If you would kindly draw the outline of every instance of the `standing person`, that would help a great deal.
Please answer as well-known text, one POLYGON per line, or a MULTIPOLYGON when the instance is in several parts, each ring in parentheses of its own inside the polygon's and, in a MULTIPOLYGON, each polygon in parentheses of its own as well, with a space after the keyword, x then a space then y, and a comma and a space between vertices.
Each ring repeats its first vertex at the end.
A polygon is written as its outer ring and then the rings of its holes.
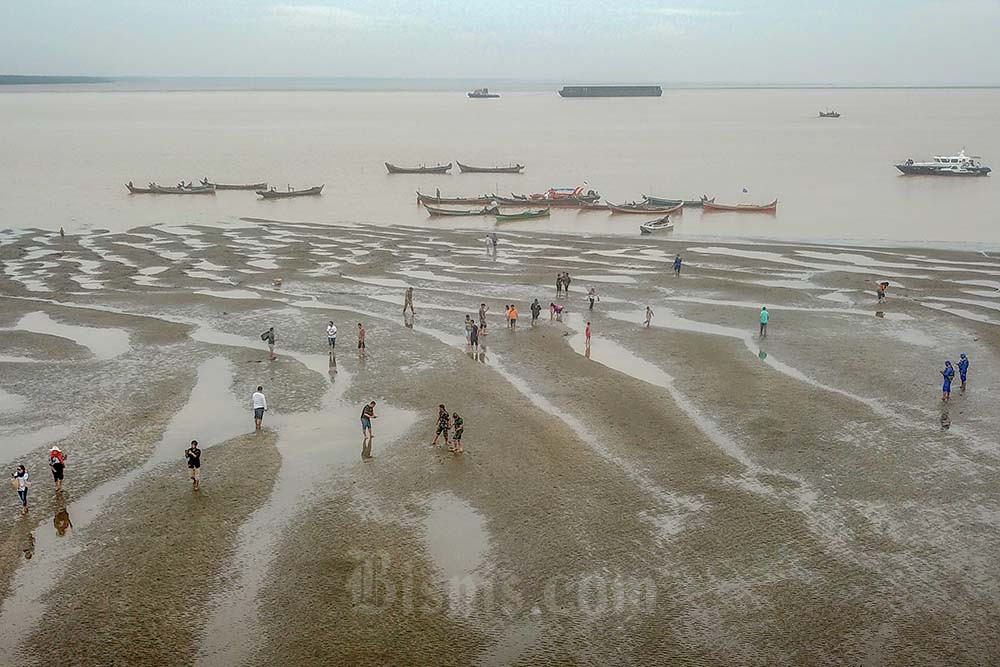
POLYGON ((452 422, 454 429, 453 446, 448 449, 455 453, 463 453, 462 440, 464 432, 464 421, 457 411, 452 414, 452 422))
POLYGON ((496 232, 491 232, 490 234, 491 244, 492 242, 493 254, 495 255, 497 254, 498 238, 496 232))
POLYGON ((277 359, 274 353, 275 339, 276 341, 274 327, 270 327, 268 330, 261 334, 261 340, 267 343, 269 351, 269 360, 273 361, 277 359))
POLYGON ((372 458, 371 452, 373 436, 371 419, 378 418, 374 411, 376 403, 374 400, 364 406, 361 415, 361 423, 363 434, 362 460, 368 460, 372 458))
POLYGON ((478 354, 479 346, 479 329, 473 321, 469 333, 469 344, 472 349, 473 353, 478 354))
POLYGON ((506 324, 510 329, 510 306, 509 304, 505 304, 505 320, 506 324))
POLYGON ((885 292, 884 283, 879 283, 877 287, 877 302, 880 304, 885 301, 885 292))
POLYGON ((550 301, 550 321, 554 318, 558 321, 562 322, 562 314, 564 309, 564 305, 558 305, 550 301))
POLYGON ((480 328, 486 327, 486 315, 489 310, 488 306, 484 303, 481 303, 479 309, 479 320, 480 328))
POLYGON ((969 365, 969 360, 965 353, 960 353, 960 360, 958 364, 958 367, 961 383, 960 389, 963 393, 966 389, 967 376, 969 365))
POLYGON ((66 455, 62 452, 58 446, 52 446, 49 456, 49 465, 52 471, 56 492, 62 492, 62 488, 66 455))
POLYGON ((588 321, 586 325, 585 332, 585 341, 586 347, 590 348, 592 331, 591 326, 591 322, 588 321))
POLYGON ((266 397, 263 393, 263 386, 258 386, 256 390, 252 395, 252 405, 255 423, 255 430, 260 432, 263 417, 267 407, 266 397))
POLYGON ((592 286, 589 290, 588 294, 589 304, 589 309, 593 310, 595 302, 600 300, 596 292, 596 288, 592 286))
POLYGON ((61 225, 59 232, 61 240, 65 238, 65 234, 64 229, 61 225))
POLYGON ((760 337, 762 338, 767 336, 767 327, 769 320, 769 313, 765 307, 762 307, 760 315, 760 337))
POLYGON ((404 294, 404 299, 403 314, 405 315, 408 307, 411 315, 415 314, 413 307, 413 288, 408 286, 404 294))
POLYGON ((515 304, 511 304, 510 311, 510 329, 515 332, 518 318, 518 312, 517 308, 515 304))
POLYGON ((530 307, 531 315, 531 325, 535 326, 537 320, 540 314, 542 308, 537 298, 536 297, 530 307))
POLYGON ((366 333, 365 329, 360 321, 357 326, 358 328, 358 341, 357 345, 359 356, 364 357, 366 354, 366 333))
POLYGON ((465 326, 465 333, 467 344, 471 343, 471 328, 473 324, 472 319, 470 315, 466 314, 464 328, 465 326))
POLYGON ((943 376, 942 397, 942 401, 946 401, 950 400, 951 384, 955 376, 955 372, 950 360, 946 360, 944 370, 940 371, 943 376))
POLYGON ((192 481, 192 490, 196 491, 200 489, 200 483, 201 475, 200 471, 201 463, 200 459, 201 453, 197 440, 192 440, 189 448, 185 450, 184 454, 187 460, 187 465, 189 469, 189 474, 192 481))
POLYGON ((654 314, 651 307, 647 306, 645 312, 645 327, 650 328, 651 320, 654 314))
POLYGON ((17 490, 18 496, 22 505, 22 514, 27 514, 28 510, 28 500, 29 476, 23 464, 18 466, 12 476, 13 484, 17 490))
POLYGON ((327 335, 329 351, 331 355, 335 352, 335 348, 337 335, 338 330, 333 321, 331 319, 327 328, 327 335))
POLYGON ((673 266, 675 277, 679 277, 681 273, 682 265, 682 260, 680 255, 676 254, 673 262, 673 266))
POLYGON ((556 296, 560 296, 562 294, 563 286, 563 282, 564 280, 562 271, 557 274, 556 281, 556 296))
POLYGON ((450 417, 444 404, 439 404, 439 412, 435 437, 432 442, 432 446, 436 446, 439 437, 443 434, 445 445, 449 445, 450 417))
POLYGON ((571 278, 569 272, 565 272, 564 277, 564 291, 567 295, 570 289, 571 278))

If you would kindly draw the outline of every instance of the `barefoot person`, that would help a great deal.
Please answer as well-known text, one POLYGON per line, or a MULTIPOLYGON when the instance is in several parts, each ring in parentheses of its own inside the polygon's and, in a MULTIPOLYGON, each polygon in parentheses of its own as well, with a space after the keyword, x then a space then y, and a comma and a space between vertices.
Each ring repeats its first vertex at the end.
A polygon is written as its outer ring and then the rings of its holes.
POLYGON ((11 476, 13 481, 13 485, 16 490, 22 506, 21 514, 28 514, 28 502, 29 476, 24 465, 17 465, 17 467, 11 476))
POLYGON ((192 440, 189 448, 185 450, 184 454, 187 460, 187 465, 189 469, 189 473, 192 484, 192 490, 196 491, 200 489, 200 483, 201 475, 200 471, 201 463, 200 459, 201 453, 197 440, 192 440))
POLYGON ((361 322, 359 322, 357 326, 358 328, 358 341, 357 345, 358 351, 359 356, 364 357, 366 354, 366 331, 361 322))
POLYGON ((371 453, 373 436, 371 420, 377 418, 375 411, 376 401, 372 401, 364 406, 361 415, 361 423, 363 435, 362 460, 368 460, 373 458, 371 453))
POLYGON ((589 306, 589 310, 593 310, 596 301, 600 302, 600 300, 597 294, 596 288, 592 286, 588 292, 589 306))
POLYGON ((273 362, 276 358, 274 353, 275 339, 276 341, 274 327, 270 327, 267 331, 261 334, 261 340, 267 343, 269 351, 269 360, 273 362))
POLYGON ((478 354, 479 350, 479 329, 474 322, 472 324, 469 333, 469 344, 471 349, 474 354, 478 354))
POLYGON ((518 312, 517 308, 515 304, 511 304, 510 309, 509 315, 510 319, 510 329, 515 332, 518 319, 518 312))
POLYGON ((760 315, 760 328, 759 333, 761 338, 767 337, 767 328, 769 320, 769 313, 767 310, 766 306, 762 307, 760 315))
POLYGON ((52 471, 56 492, 62 492, 66 455, 62 452, 58 446, 52 446, 49 456, 49 465, 52 471))
POLYGON ((404 300, 403 313, 405 316, 408 307, 411 315, 415 314, 413 307, 413 288, 408 286, 404 294, 404 300))
POLYGON ((585 345, 589 348, 591 344, 591 334, 592 336, 591 322, 588 321, 586 325, 585 332, 585 345))
POLYGON ((562 314, 564 309, 564 305, 558 305, 553 302, 550 302, 550 321, 554 319, 561 322, 562 320, 562 314))
POLYGON ((651 320, 654 314, 651 307, 647 306, 645 310, 645 327, 650 328, 651 320))
POLYGON ((967 376, 969 365, 969 360, 965 353, 961 353, 958 365, 959 374, 961 382, 960 389, 963 393, 966 389, 967 376))
POLYGON ((328 346, 330 354, 334 354, 335 350, 336 341, 338 330, 336 326, 331 319, 327 328, 327 332, 328 346))
POLYGON ((453 446, 448 450, 457 453, 463 453, 462 439, 464 432, 464 421, 457 411, 452 414, 452 422, 454 429, 453 446))
POLYGON ((673 266, 675 277, 679 277, 681 273, 682 265, 682 260, 680 255, 676 254, 673 262, 673 266))
POLYGON ((252 395, 252 407, 254 415, 255 425, 255 430, 260 432, 263 417, 267 407, 266 397, 263 393, 263 386, 258 386, 256 390, 252 395))
POLYGON ((531 325, 535 326, 536 322, 539 317, 542 308, 537 298, 536 297, 530 307, 531 315, 531 325))
POLYGON ((486 325, 486 315, 489 310, 488 306, 484 303, 481 303, 479 309, 479 324, 480 328, 484 328, 486 325))
POLYGON ((436 446, 439 437, 443 434, 445 445, 449 445, 450 417, 446 409, 444 404, 440 404, 436 433, 431 446, 436 446))
POLYGON ((944 370, 940 371, 943 377, 942 394, 942 401, 946 401, 950 400, 951 384, 955 376, 955 372, 950 360, 946 360, 944 370))

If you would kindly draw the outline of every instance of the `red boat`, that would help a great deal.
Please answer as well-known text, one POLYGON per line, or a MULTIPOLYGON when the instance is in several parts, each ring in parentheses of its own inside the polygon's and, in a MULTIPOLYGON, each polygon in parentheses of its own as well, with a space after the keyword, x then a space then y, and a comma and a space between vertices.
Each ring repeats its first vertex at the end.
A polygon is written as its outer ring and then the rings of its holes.
POLYGON ((714 202, 706 201, 702 204, 705 211, 726 211, 749 212, 754 212, 775 213, 778 201, 776 198, 772 203, 762 205, 748 204, 738 204, 734 205, 720 204, 714 202))
POLYGON ((611 213, 644 214, 657 214, 663 216, 674 214, 683 214, 683 202, 671 207, 660 207, 643 204, 638 204, 618 205, 608 202, 607 206, 611 213))

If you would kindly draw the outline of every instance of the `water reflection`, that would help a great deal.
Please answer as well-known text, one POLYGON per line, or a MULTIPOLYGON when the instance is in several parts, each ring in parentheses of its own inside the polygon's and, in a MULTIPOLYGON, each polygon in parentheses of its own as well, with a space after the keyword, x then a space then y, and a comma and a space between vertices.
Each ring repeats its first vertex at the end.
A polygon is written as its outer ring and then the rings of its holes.
POLYGON ((949 430, 951 425, 950 416, 948 410, 943 410, 940 417, 940 422, 942 431, 949 430))
POLYGON ((61 537, 65 535, 67 530, 73 528, 67 508, 63 505, 56 513, 54 517, 53 522, 57 535, 61 537))
POLYGON ((760 360, 766 360, 767 356, 768 356, 766 352, 763 350, 759 350, 758 352, 758 356, 760 360))

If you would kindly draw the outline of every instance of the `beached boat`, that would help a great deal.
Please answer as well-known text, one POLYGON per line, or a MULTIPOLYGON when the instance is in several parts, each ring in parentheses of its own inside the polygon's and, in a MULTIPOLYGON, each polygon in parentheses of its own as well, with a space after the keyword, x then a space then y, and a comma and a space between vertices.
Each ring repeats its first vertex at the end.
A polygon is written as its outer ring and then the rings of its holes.
POLYGON ((699 199, 670 199, 646 195, 643 195, 644 201, 653 206, 675 206, 679 203, 686 207, 701 207, 705 201, 714 202, 715 198, 710 199, 706 196, 703 196, 699 199))
POLYGON ((834 111, 825 111, 827 112, 819 111, 819 118, 838 118, 842 115, 838 112, 834 111))
POLYGON ((673 230, 674 224, 673 222, 669 220, 669 216, 664 216, 664 217, 644 223, 640 225, 640 230, 642 234, 649 234, 659 232, 668 232, 673 230))
POLYGON ((464 210, 444 209, 424 204, 424 207, 430 216, 435 217, 465 217, 489 215, 495 215, 499 213, 498 207, 487 206, 481 209, 469 210, 464 210))
POLYGON ((645 203, 639 204, 628 204, 618 205, 608 202, 608 207, 612 213, 639 214, 659 214, 663 215, 680 214, 683 212, 683 203, 679 203, 673 206, 653 206, 645 203))
POLYGON ((496 196, 486 194, 474 197, 442 197, 435 195, 424 194, 418 191, 416 191, 417 204, 448 205, 486 205, 490 204, 496 200, 496 196))
POLYGON ((136 186, 135 187, 131 181, 126 183, 126 187, 131 194, 155 194, 155 184, 150 182, 149 187, 144 188, 136 186))
POLYGON ((509 214, 503 214, 497 213, 496 218, 497 222, 520 220, 546 217, 550 217, 550 208, 535 210, 530 210, 509 214))
POLYGON ((150 186, 154 194, 189 195, 215 195, 215 187, 186 185, 179 187, 167 187, 159 186, 155 184, 151 184, 150 186))
POLYGON ((595 203, 597 199, 570 197, 572 198, 546 199, 534 199, 526 197, 523 195, 513 195, 510 197, 497 197, 496 201, 503 206, 518 207, 536 207, 540 206, 564 208, 579 208, 585 204, 591 203, 595 203))
POLYGON ((489 88, 479 88, 467 93, 467 97, 475 99, 487 99, 500 98, 500 95, 495 93, 490 93, 489 88))
POLYGON ((265 199, 277 199, 297 197, 321 195, 323 189, 326 184, 301 190, 290 190, 280 191, 273 188, 266 190, 260 190, 255 193, 265 199))
POLYGON ((930 162, 916 162, 911 159, 895 165, 898 170, 907 175, 971 176, 986 176, 991 172, 991 168, 981 165, 977 156, 966 156, 964 149, 954 156, 935 156, 930 162))
POLYGON ((778 201, 776 199, 769 203, 761 205, 753 204, 739 204, 731 205, 706 202, 703 207, 705 211, 726 211, 749 212, 754 212, 775 213, 778 201))
POLYGON ((391 163, 385 162, 385 166, 389 174, 446 174, 452 167, 452 163, 449 162, 447 165, 423 166, 410 168, 404 167, 400 167, 391 163))
POLYGON ((207 178, 203 178, 201 181, 202 186, 215 188, 217 190, 265 190, 269 187, 267 182, 262 182, 250 184, 226 184, 212 183, 207 180, 207 178))
POLYGON ((480 167, 467 165, 460 162, 456 161, 461 173, 521 173, 525 167, 519 164, 501 167, 480 167))

